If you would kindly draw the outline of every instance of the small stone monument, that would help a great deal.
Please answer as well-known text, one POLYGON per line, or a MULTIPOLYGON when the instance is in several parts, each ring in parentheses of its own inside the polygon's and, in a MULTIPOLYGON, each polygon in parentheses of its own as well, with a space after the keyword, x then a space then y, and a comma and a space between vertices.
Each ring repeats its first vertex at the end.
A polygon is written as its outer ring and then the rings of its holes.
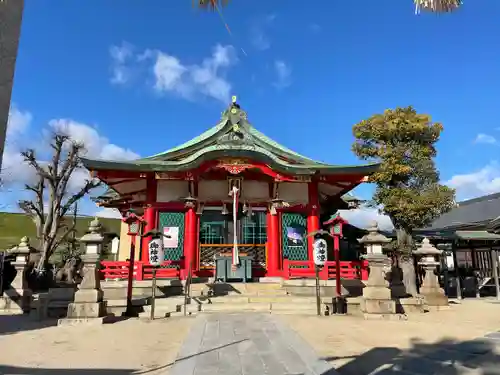
POLYGON ((386 279, 386 272, 390 267, 390 260, 383 252, 383 245, 392 241, 379 232, 377 222, 373 222, 368 229, 368 233, 357 241, 366 247, 367 253, 364 257, 368 262, 369 270, 369 276, 364 289, 360 307, 366 319, 380 319, 396 317, 396 302, 391 299, 391 292, 388 281, 386 279))
POLYGON ((80 241, 85 247, 85 253, 81 256, 84 263, 84 274, 78 290, 75 294, 73 302, 69 304, 68 308, 67 317, 59 320, 59 325, 64 324, 93 323, 103 323, 105 319, 105 306, 103 300, 103 293, 100 283, 99 266, 104 238, 102 234, 102 226, 96 217, 89 225, 89 233, 83 236, 80 241))
POLYGON ((16 271, 16 275, 9 288, 4 291, 5 295, 2 302, 3 308, 11 313, 29 313, 31 308, 32 296, 32 291, 28 285, 27 274, 29 271, 29 264, 30 254, 37 252, 29 245, 29 238, 25 236, 20 241, 19 245, 8 252, 15 255, 15 260, 11 263, 16 271))
POLYGON ((441 256, 442 251, 433 246, 427 238, 424 238, 419 248, 413 252, 413 254, 420 257, 418 264, 424 268, 425 274, 423 282, 420 288, 420 294, 424 297, 426 305, 430 308, 438 309, 443 307, 448 306, 448 299, 444 291, 439 284, 438 277, 434 274, 440 262, 436 261, 436 257, 441 256))

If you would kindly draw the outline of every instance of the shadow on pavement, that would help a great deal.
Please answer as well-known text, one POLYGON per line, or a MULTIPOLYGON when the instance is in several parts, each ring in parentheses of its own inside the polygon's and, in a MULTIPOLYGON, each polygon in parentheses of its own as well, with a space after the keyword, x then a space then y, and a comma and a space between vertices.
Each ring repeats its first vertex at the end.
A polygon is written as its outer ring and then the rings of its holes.
MULTIPOLYGON (((57 324, 57 319, 51 319, 40 321, 36 321, 32 319, 26 314, 21 314, 17 315, 0 315, 0 336, 25 331, 36 330, 54 326, 58 325, 57 324)), ((0 374, 4 374, 1 372, 0 370, 0 374)))
POLYGON ((351 360, 335 370, 327 371, 321 375, 332 375, 340 373, 342 375, 369 375, 373 374, 382 375, 410 374, 429 375, 465 375, 469 374, 480 375, 500 375, 500 333, 495 333, 479 339, 464 342, 445 340, 431 344, 423 343, 417 340, 413 340, 411 348, 403 350, 392 347, 375 348, 358 356, 346 357, 328 357, 323 359, 327 361, 333 361, 341 359, 351 360))
MULTIPOLYGON (((35 368, 0 365, 0 374, 5 375, 145 375, 162 371, 162 373, 172 366, 175 363, 169 363, 155 368, 141 370, 135 369, 86 369, 82 368, 78 369, 70 368, 35 368)), ((197 353, 191 356, 184 357, 176 359, 176 362, 181 361, 229 346, 238 344, 246 340, 245 338, 244 340, 240 340, 216 347, 208 350, 197 353)))

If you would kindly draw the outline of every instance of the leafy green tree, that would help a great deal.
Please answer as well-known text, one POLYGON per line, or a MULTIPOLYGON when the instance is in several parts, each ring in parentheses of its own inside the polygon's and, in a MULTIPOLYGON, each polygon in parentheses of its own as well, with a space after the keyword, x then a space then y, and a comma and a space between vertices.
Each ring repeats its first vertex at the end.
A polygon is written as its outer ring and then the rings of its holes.
POLYGON ((412 234, 413 230, 427 226, 436 218, 448 211, 455 205, 455 190, 439 183, 439 174, 433 160, 437 152, 435 146, 443 129, 441 123, 433 123, 429 115, 419 114, 411 107, 390 109, 360 122, 352 127, 356 140, 351 148, 360 159, 381 162, 380 170, 370 177, 370 181, 376 183, 376 190, 372 202, 381 207, 381 211, 391 218, 397 234, 396 247, 401 255, 400 264, 407 293, 412 295, 416 294, 416 283, 415 272, 411 256, 414 245, 412 234))

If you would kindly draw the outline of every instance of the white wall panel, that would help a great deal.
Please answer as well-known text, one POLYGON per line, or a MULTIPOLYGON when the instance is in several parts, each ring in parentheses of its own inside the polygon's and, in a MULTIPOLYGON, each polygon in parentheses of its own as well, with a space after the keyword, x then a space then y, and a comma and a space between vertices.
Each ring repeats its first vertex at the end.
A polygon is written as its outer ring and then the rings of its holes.
POLYGON ((242 200, 248 200, 254 202, 265 202, 269 200, 269 183, 261 181, 243 180, 242 193, 242 200))
POLYGON ((157 191, 157 202, 173 202, 178 201, 188 196, 189 192, 188 181, 170 180, 158 180, 157 191))
POLYGON ((229 195, 228 186, 228 182, 225 180, 200 180, 198 187, 198 196, 200 200, 205 201, 219 201, 226 200, 230 199, 229 195))
POLYGON ((296 204, 308 204, 308 183, 303 183, 281 182, 278 188, 279 198, 284 200, 286 202, 290 203, 291 205, 296 204))

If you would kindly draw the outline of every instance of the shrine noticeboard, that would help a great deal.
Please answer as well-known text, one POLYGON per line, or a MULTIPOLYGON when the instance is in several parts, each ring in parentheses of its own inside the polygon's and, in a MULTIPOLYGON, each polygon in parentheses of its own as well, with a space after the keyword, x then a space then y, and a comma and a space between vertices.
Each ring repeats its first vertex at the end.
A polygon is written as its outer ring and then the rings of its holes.
POLYGON ((167 226, 163 228, 163 235, 164 233, 163 246, 165 248, 177 248, 179 245, 179 227, 167 226))

